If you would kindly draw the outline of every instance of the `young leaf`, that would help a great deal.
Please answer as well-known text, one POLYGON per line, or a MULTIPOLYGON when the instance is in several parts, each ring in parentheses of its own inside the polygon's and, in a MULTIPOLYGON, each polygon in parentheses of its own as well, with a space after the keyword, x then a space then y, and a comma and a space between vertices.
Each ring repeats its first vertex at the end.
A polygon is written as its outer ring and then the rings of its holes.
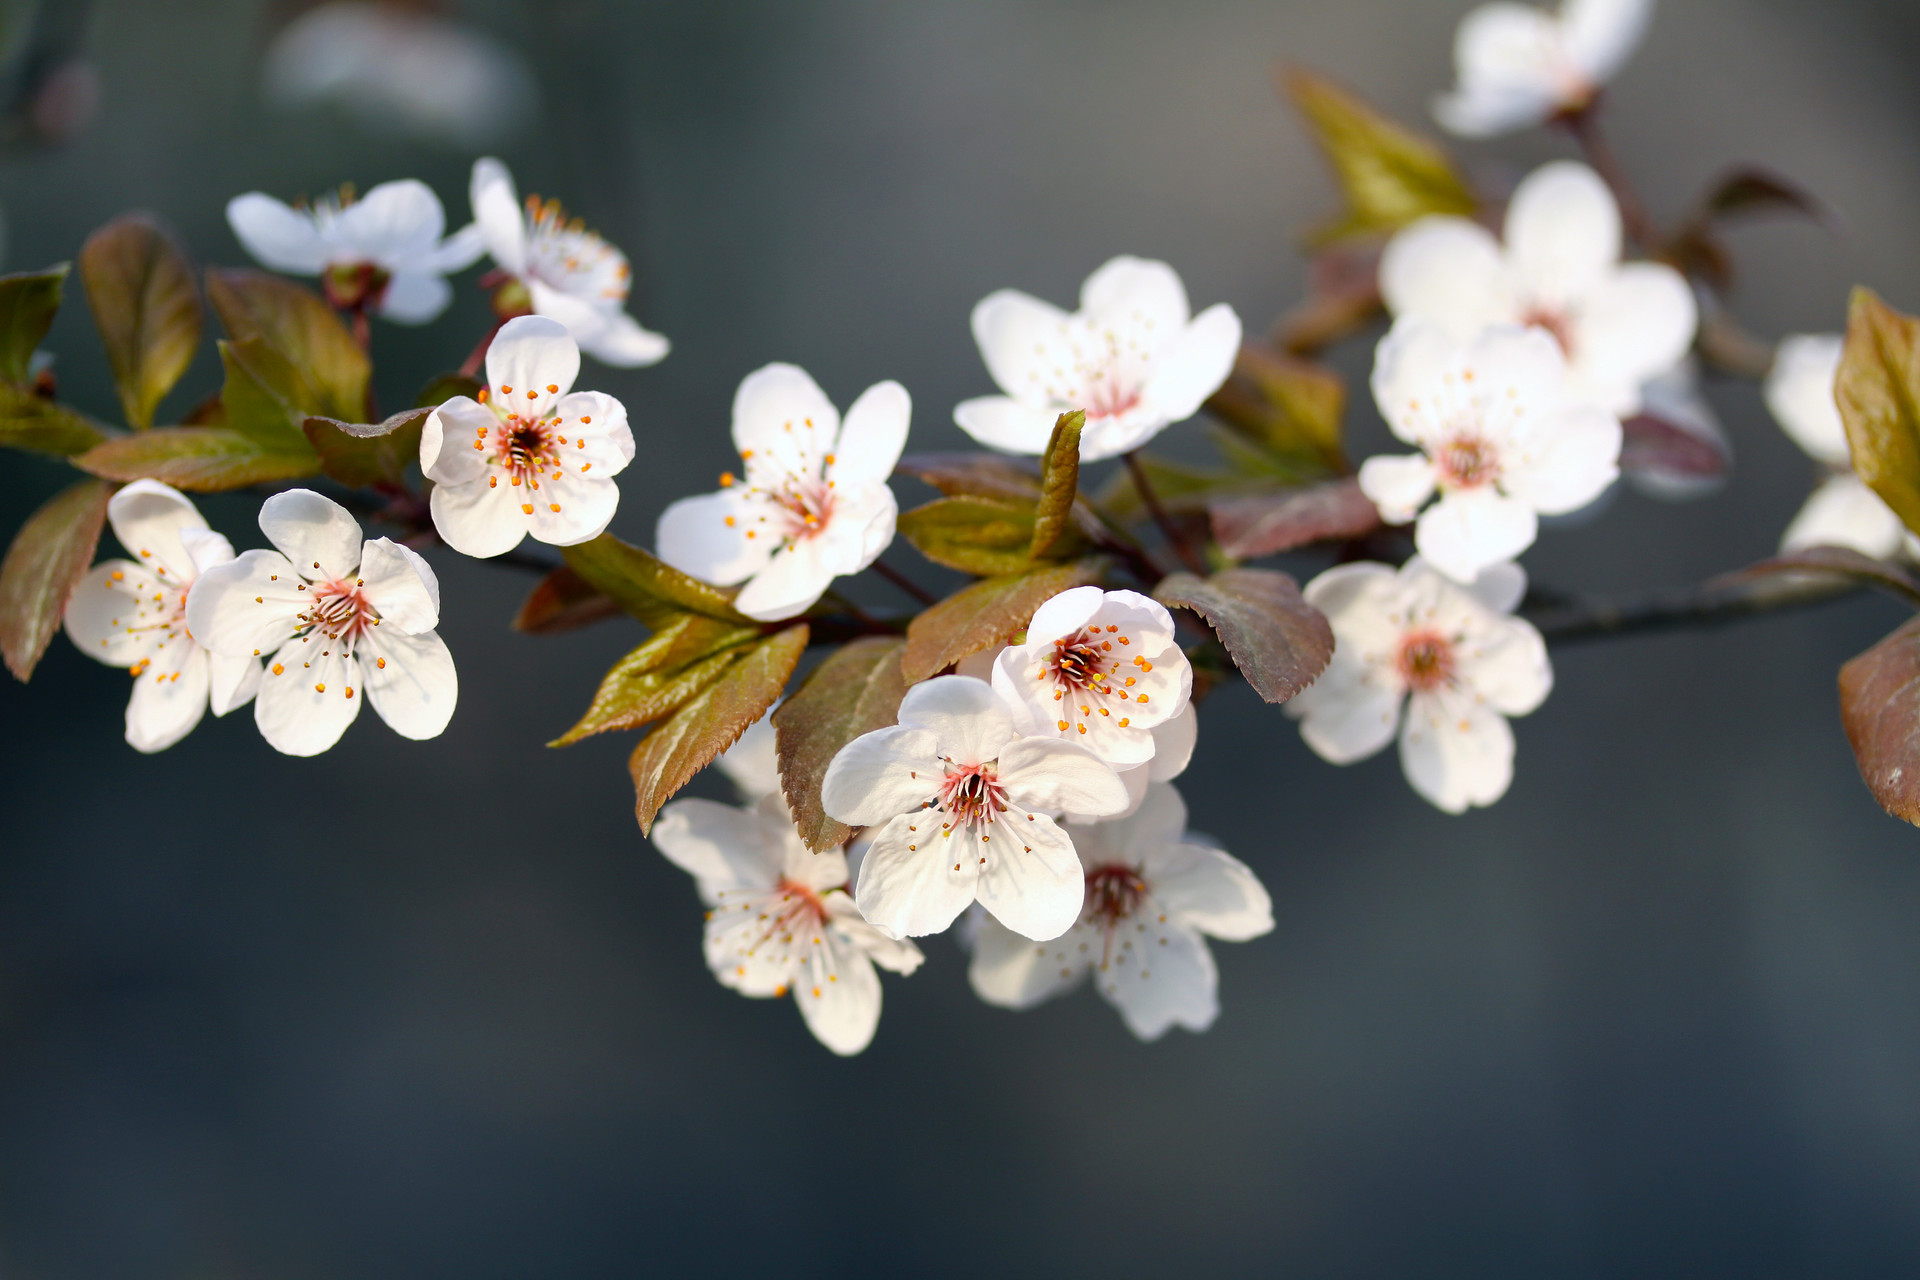
POLYGON ((266 442, 255 435, 223 427, 156 428, 107 441, 73 460, 78 468, 106 479, 125 482, 151 477, 181 489, 208 492, 240 488, 257 483, 304 478, 319 471, 319 458, 310 445, 296 435, 285 445, 266 442))
POLYGON ((906 648, 902 656, 902 674, 908 684, 917 683, 991 645, 1000 643, 1026 626, 1039 606, 1062 591, 1099 582, 1107 569, 1106 559, 1096 556, 1064 564, 1052 565, 974 583, 923 612, 908 625, 906 648))
POLYGON ((656 631, 671 622, 679 612, 693 612, 714 619, 750 626, 754 622, 732 606, 733 594, 678 571, 644 550, 626 543, 605 532, 590 542, 560 548, 563 559, 589 584, 618 603, 620 607, 656 631))
POLYGON ((738 646, 760 634, 754 627, 742 627, 693 614, 682 614, 625 656, 606 673, 585 714, 571 730, 548 745, 566 746, 587 736, 611 730, 639 727, 672 711, 707 686, 747 652, 738 646))
POLYGON ((1744 587, 1760 579, 1776 575, 1814 575, 1829 576, 1878 589, 1900 598, 1909 605, 1920 609, 1920 578, 1899 565, 1870 557, 1852 549, 1836 546, 1813 546, 1767 559, 1715 579, 1707 585, 1715 591, 1744 587))
POLYGON ((318 454, 323 473, 349 487, 360 488, 382 483, 396 486, 402 482, 408 467, 418 460, 424 423, 433 409, 417 408, 397 413, 379 424, 353 424, 322 417, 307 417, 302 430, 318 454))
POLYGON ((971 574, 986 576, 1018 572, 1029 564, 1028 550, 1035 536, 1035 514, 1031 503, 976 497, 942 498, 899 515, 896 530, 929 560, 971 574))
POLYGON ((145 215, 128 214, 93 232, 79 254, 80 275, 129 424, 140 430, 150 426, 158 403, 186 371, 198 347, 202 330, 201 308, 190 261, 165 230, 145 215))
POLYGON ((32 380, 31 359, 50 327, 61 302, 64 282, 69 269, 66 263, 44 271, 0 276, 0 380, 24 390, 32 380))
POLYGON ((1213 534, 1223 554, 1233 559, 1251 559, 1325 540, 1347 540, 1361 537, 1381 526, 1378 511, 1351 477, 1307 487, 1225 496, 1209 501, 1208 510, 1213 534))
POLYGON ((896 473, 915 477, 947 496, 973 496, 1032 501, 1039 498, 1041 491, 1040 479, 1023 460, 979 452, 914 454, 903 456, 896 465, 896 473))
POLYGON ((63 490, 34 513, 20 529, 0 566, 0 652, 9 671, 20 681, 27 682, 59 624, 74 585, 91 564, 114 486, 88 479, 63 490))
POLYGON ((1472 215, 1479 202, 1440 147, 1392 122, 1328 79, 1297 69, 1284 77, 1283 89, 1293 100, 1334 169, 1348 202, 1345 214, 1311 233, 1316 243, 1369 235, 1386 235, 1428 214, 1472 215))
POLYGON ((740 659, 642 739, 631 755, 629 765, 636 791, 636 816, 643 834, 648 834, 660 807, 696 773, 728 747, 777 700, 807 644, 810 631, 805 624, 795 624, 747 647, 740 659))
POLYGON ((893 725, 908 685, 900 670, 905 641, 888 637, 865 637, 853 640, 829 656, 773 714, 778 765, 782 788, 800 835, 811 849, 824 850, 844 844, 853 830, 827 815, 822 807, 820 785, 829 764, 843 746, 865 733, 893 725))
POLYGON ((370 363, 343 323, 319 296, 286 280, 257 271, 238 269, 210 269, 207 274, 208 297, 233 341, 240 344, 256 339, 273 348, 299 377, 285 398, 303 413, 354 422, 366 416, 370 363))
POLYGON ((1345 465, 1342 443, 1346 387, 1339 375, 1325 365, 1246 344, 1237 356, 1234 373, 1208 401, 1205 407, 1229 426, 1270 450, 1290 470, 1298 472, 1342 471, 1345 465))
POLYGON ((1838 678, 1843 725, 1863 780, 1887 813, 1920 826, 1920 618, 1915 618, 1842 667, 1838 678))
POLYGON ((1084 411, 1076 410, 1059 415, 1043 456, 1042 469, 1042 491, 1032 532, 1030 556, 1038 560, 1058 553, 1059 545, 1069 530, 1073 507, 1078 495, 1079 443, 1086 416, 1084 411))
POLYGON ((555 634, 579 628, 619 615, 622 611, 617 603, 594 587, 570 567, 563 564, 553 569, 531 591, 511 624, 514 630, 532 634, 555 634))
POLYGON ((1847 431, 1854 470, 1898 514, 1909 529, 1920 531, 1920 322, 1887 306, 1871 291, 1863 287, 1853 291, 1844 352, 1836 380, 1836 397, 1847 431))
POLYGON ((1651 413, 1641 413, 1622 419, 1623 441, 1618 465, 1623 472, 1659 475, 1702 480, 1714 479, 1726 475, 1730 465, 1730 458, 1724 446, 1707 437, 1693 433, 1674 423, 1651 413))
POLYGON ((77 412, 25 389, 0 382, 0 445, 68 457, 86 451, 107 437, 99 426, 77 412))
POLYGON ((1284 703, 1312 683, 1324 670, 1333 652, 1334 638, 1325 615, 1304 600, 1293 577, 1276 571, 1253 569, 1229 569, 1204 580, 1187 572, 1170 575, 1155 588, 1154 598, 1170 608, 1185 608, 1201 615, 1208 622, 1250 686, 1268 703, 1284 703))

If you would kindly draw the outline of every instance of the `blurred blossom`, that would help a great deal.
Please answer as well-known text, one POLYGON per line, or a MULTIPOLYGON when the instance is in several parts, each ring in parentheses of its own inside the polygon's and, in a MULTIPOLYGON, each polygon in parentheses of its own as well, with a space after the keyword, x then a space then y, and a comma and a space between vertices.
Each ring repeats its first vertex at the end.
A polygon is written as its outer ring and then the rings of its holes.
POLYGON ((1204 1032, 1218 1015, 1217 973, 1205 936, 1244 942, 1273 928, 1270 897, 1249 867, 1224 852, 1188 839, 1186 806, 1174 787, 1156 782, 1132 817, 1091 826, 1068 825, 1085 868, 1085 905, 1076 923, 1061 937, 1042 943, 1021 937, 985 915, 974 924, 969 978, 976 993, 988 1003, 1023 1010, 1070 990, 1092 973, 1097 990, 1120 1012, 1129 1029, 1142 1040, 1154 1040, 1176 1025, 1204 1032))
POLYGON ((809 1029, 822 1044, 842 1056, 860 1052, 872 1041, 881 1009, 881 987, 874 964, 905 975, 915 971, 924 957, 914 944, 886 937, 861 917, 844 889, 849 869, 840 851, 811 852, 798 836, 782 800, 774 794, 753 805, 738 808, 700 799, 675 800, 662 808, 650 840, 673 863, 694 876, 702 900, 710 907, 703 944, 708 966, 722 984, 754 998, 792 994, 809 1029))
POLYGON ((370 131, 400 133, 470 151, 496 145, 519 131, 539 112, 537 86, 530 68, 517 51, 466 23, 406 8, 352 0, 333 0, 296 17, 272 41, 265 58, 264 87, 269 101, 288 106, 337 103, 370 131))
POLYGON ((1187 295, 1179 276, 1165 263, 1121 255, 1100 267, 1083 284, 1079 312, 1072 314, 1016 290, 1002 289, 982 300, 972 312, 972 330, 989 373, 1005 394, 967 400, 954 409, 955 422, 982 445, 1018 454, 1042 454, 1060 413, 1084 409, 1087 416, 1080 447, 1083 462, 1113 457, 1142 446, 1170 424, 1190 418, 1230 374, 1240 344, 1241 324, 1232 308, 1222 302, 1191 318, 1187 295))
POLYGON ((185 624, 189 590, 202 572, 236 558, 228 539, 211 530, 188 498, 156 480, 139 480, 118 491, 108 503, 108 521, 120 543, 135 560, 106 560, 89 571, 76 586, 64 613, 65 631, 80 651, 110 666, 129 669, 135 683, 126 713, 126 739, 136 750, 154 753, 178 742, 197 725, 210 704, 217 717, 249 701, 259 688, 262 669, 257 659, 211 654, 197 642, 185 624))
POLYGON ((1654 0, 1565 0, 1557 13, 1503 0, 1473 9, 1457 30, 1454 53, 1458 82, 1455 91, 1435 99, 1434 114, 1442 125, 1459 136, 1490 137, 1543 123, 1557 114, 1584 110, 1638 46, 1652 18, 1654 0))
POLYGON ((776 733, 771 718, 778 704, 744 731, 740 738, 714 762, 745 801, 756 802, 766 796, 783 794, 777 766, 776 733))
POLYGON ((796 366, 775 363, 751 373, 738 388, 733 406, 732 439, 744 462, 744 482, 725 472, 718 493, 675 501, 659 518, 656 541, 662 561, 716 585, 746 584, 734 602, 739 611, 768 622, 797 615, 813 605, 836 577, 856 573, 873 563, 893 540, 898 505, 886 482, 905 445, 911 410, 909 394, 895 381, 871 385, 854 403, 844 419, 809 375, 796 366))
POLYGON ((1516 564, 1497 564, 1463 587, 1415 557, 1398 571, 1377 563, 1341 565, 1318 576, 1304 589, 1307 600, 1326 613, 1337 640, 1333 659, 1319 680, 1284 706, 1300 722, 1303 740, 1332 764, 1349 764, 1374 755, 1399 733, 1401 765, 1415 791, 1450 814, 1497 802, 1511 782, 1514 742, 1507 717, 1527 714, 1543 703, 1553 683, 1544 641, 1532 624, 1509 616, 1525 593, 1526 575, 1516 564))
POLYGON ((1505 217, 1504 244, 1476 222, 1446 215, 1424 218, 1395 235, 1381 259, 1380 282, 1383 299, 1395 318, 1417 316, 1437 324, 1463 343, 1491 324, 1537 326, 1552 335, 1565 353, 1570 393, 1616 415, 1629 415, 1641 405, 1643 383, 1672 369, 1690 350, 1697 326, 1697 303, 1683 276, 1663 263, 1622 263, 1621 217, 1614 196, 1593 169, 1564 160, 1535 169, 1515 191, 1505 217))

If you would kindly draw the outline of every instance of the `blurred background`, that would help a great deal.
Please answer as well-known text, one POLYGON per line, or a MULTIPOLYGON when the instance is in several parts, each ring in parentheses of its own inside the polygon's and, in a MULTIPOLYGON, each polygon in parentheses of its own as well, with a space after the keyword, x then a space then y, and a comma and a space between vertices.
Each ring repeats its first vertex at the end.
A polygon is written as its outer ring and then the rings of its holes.
MULTIPOLYGON (((638 629, 622 622, 550 639, 507 630, 529 575, 433 551, 463 693, 443 740, 409 744, 368 715, 320 759, 275 756, 242 712, 149 759, 121 741, 126 679, 56 641, 31 685, 0 684, 0 1275, 9 1280, 170 1277, 510 1277, 639 1274, 1695 1276, 1912 1275, 1920 1264, 1920 833, 1881 814, 1858 779, 1837 720, 1835 668, 1901 620, 1897 606, 1864 598, 1728 629, 1559 648, 1552 700, 1521 723, 1516 783, 1495 809, 1449 819, 1407 789, 1391 752, 1348 770, 1321 763, 1283 717, 1235 686, 1209 700, 1186 792, 1196 823, 1254 866, 1272 892, 1278 928, 1253 944, 1217 946, 1224 1013, 1212 1032, 1140 1045, 1090 992, 1020 1015, 978 1004, 951 938, 932 939, 920 974, 893 980, 873 1048, 846 1062, 816 1046, 791 1008, 724 992, 703 970, 693 886, 640 839, 620 734, 548 751, 638 629)), ((499 153, 527 190, 558 196, 633 258, 636 316, 676 344, 659 367, 584 376, 626 401, 640 446, 614 531, 646 543, 659 510, 733 462, 724 432, 737 380, 774 358, 802 363, 843 406, 871 381, 898 377, 916 398, 912 448, 962 448, 950 406, 991 388, 966 330, 971 303, 1004 284, 1069 303, 1087 271, 1119 251, 1173 262, 1199 306, 1225 299, 1256 329, 1301 296, 1300 229, 1334 208, 1332 184, 1268 78, 1279 61, 1320 67, 1421 128, 1468 0, 934 4, 495 1, 442 8, 461 25, 419 46, 390 35, 289 59, 282 35, 303 7, 223 0, 5 4, 4 269, 70 260, 88 230, 131 206, 162 215, 204 264, 242 262, 221 210, 245 189, 290 197, 415 175, 463 222, 473 156, 499 153)), ((1907 0, 1668 0, 1613 96, 1611 130, 1656 213, 1671 218, 1727 163, 1764 162, 1838 204, 1850 236, 1779 221, 1740 230, 1737 313, 1760 333, 1839 329, 1856 280, 1920 309, 1920 12, 1907 0)), ((1812 477, 1748 384, 1708 388, 1735 444, 1733 483, 1683 506, 1625 493, 1596 521, 1545 535, 1527 561, 1539 583, 1596 594, 1688 583, 1770 553, 1812 477)), ((438 325, 374 329, 381 401, 397 405, 465 355, 488 321, 472 277, 438 325)), ((78 288, 51 336, 63 397, 104 416, 115 402, 78 288)), ((0 516, 7 534, 70 473, 9 453, 0 516)), ((1564 149, 1534 134, 1461 152, 1491 188, 1564 149)), ((259 545, 252 499, 202 504, 238 545, 259 545)), ((218 386, 211 342, 162 419, 218 386)), ((1387 439, 1363 393, 1351 429, 1360 457, 1387 439)), ((1338 357, 1362 381, 1368 342, 1338 357)))

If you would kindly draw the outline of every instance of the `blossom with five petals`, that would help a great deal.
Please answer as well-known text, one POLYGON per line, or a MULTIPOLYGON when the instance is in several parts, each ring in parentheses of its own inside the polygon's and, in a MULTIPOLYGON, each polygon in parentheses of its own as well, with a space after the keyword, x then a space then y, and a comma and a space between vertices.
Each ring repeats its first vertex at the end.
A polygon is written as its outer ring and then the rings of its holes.
POLYGON ((838 849, 814 854, 802 842, 777 794, 754 805, 735 807, 700 799, 679 799, 662 808, 650 839, 671 862, 693 875, 709 913, 703 942, 708 965, 720 983, 751 997, 779 996, 791 991, 810 1032, 825 1046, 842 1056, 860 1053, 872 1039, 881 1010, 881 987, 874 964, 905 975, 916 971, 924 956, 913 944, 887 937, 862 918, 845 891, 848 864, 838 849))
POLYGON ((1337 643, 1332 660, 1318 681, 1286 705, 1287 714, 1301 720, 1302 739, 1319 755, 1336 764, 1352 763, 1377 753, 1398 733, 1403 771, 1416 792, 1450 814, 1491 804, 1503 795, 1511 782, 1514 743, 1507 717, 1527 714, 1538 707, 1551 690, 1552 672, 1541 635, 1529 622, 1509 616, 1525 592, 1525 572, 1513 564, 1492 565, 1468 586, 1457 584, 1415 556, 1400 569, 1368 562, 1341 565, 1318 576, 1305 588, 1305 598, 1327 615, 1337 643))
POLYGON ((1003 924, 1020 935, 1044 941, 1070 928, 1084 904, 1084 879, 1071 837, 1050 815, 1064 811, 1108 815, 1127 807, 1126 787, 1108 766, 1078 743, 1017 735, 1013 710, 986 683, 970 677, 945 675, 912 687, 901 703, 897 725, 857 737, 834 757, 822 782, 821 800, 828 815, 851 825, 879 827, 861 865, 854 896, 864 917, 891 937, 917 936, 942 931, 976 898, 1003 924))
POLYGON ((967 400, 955 408, 955 422, 983 445, 1017 454, 1043 454, 1059 414, 1079 409, 1087 414, 1079 451, 1083 462, 1116 456, 1140 447, 1166 427, 1192 416, 1230 374, 1240 345, 1241 323, 1231 307, 1222 302, 1191 318, 1188 297, 1179 276, 1164 263, 1120 255, 1096 270, 1083 284, 1079 312, 1072 314, 1014 289, 997 290, 974 307, 970 325, 989 372, 1005 394, 967 400))
POLYGON ((552 545, 575 545, 603 533, 618 507, 619 491, 612 478, 630 463, 636 451, 623 404, 602 392, 571 392, 580 364, 579 349, 564 325, 542 316, 521 316, 507 322, 493 338, 486 355, 487 384, 477 400, 458 395, 431 413, 421 435, 420 457, 423 474, 435 483, 429 503, 436 530, 447 545, 472 557, 495 557, 517 546, 527 534, 552 545))
POLYGON ((1101 995, 1119 1011, 1131 1031, 1142 1040, 1155 1040, 1175 1024, 1197 1032, 1207 1030, 1218 1014, 1217 973, 1205 936, 1244 942, 1273 928, 1270 897, 1250 868, 1223 851, 1187 838, 1187 807, 1173 786, 1156 782, 1132 817, 1091 826, 1068 824, 1085 869, 1085 905, 1075 925, 1056 939, 1036 943, 987 918, 978 923, 968 977, 976 993, 989 1004, 1023 1010, 1076 987, 1090 972, 1101 995))
POLYGON ((656 540, 660 559, 688 574, 722 586, 746 582, 734 605, 748 616, 769 621, 795 616, 815 604, 835 577, 856 573, 873 563, 893 539, 898 506, 886 482, 904 447, 911 410, 910 396, 896 381, 871 385, 850 407, 844 420, 810 376, 796 366, 775 362, 747 376, 735 394, 731 437, 744 462, 744 481, 723 473, 720 492, 676 501, 660 515, 656 540))
POLYGON ((1683 276, 1663 263, 1621 262, 1622 236, 1619 207, 1603 181, 1586 165, 1563 160, 1538 168, 1517 187, 1506 214, 1504 244, 1478 223, 1452 216, 1426 217, 1397 233, 1380 260, 1382 298, 1395 318, 1419 317, 1439 326, 1463 344, 1492 324, 1536 325, 1554 336, 1566 358, 1570 394, 1617 415, 1629 415, 1641 405, 1643 384, 1669 371, 1691 348, 1698 322, 1697 303, 1683 276))
POLYGON ((1488 328, 1466 346, 1422 318, 1397 321, 1378 347, 1371 385, 1379 408, 1396 437, 1420 447, 1421 455, 1371 457, 1361 466, 1358 484, 1388 523, 1403 524, 1418 516, 1415 539, 1419 551, 1434 567, 1465 583, 1489 566, 1515 557, 1534 542, 1538 514, 1563 514, 1593 502, 1617 476, 1623 430, 1616 417, 1568 395, 1563 357, 1554 341, 1540 329, 1488 328))
POLYGON ((655 364, 669 352, 668 339, 641 327, 625 310, 632 273, 625 255, 576 220, 567 221, 558 202, 530 196, 522 207, 510 173, 498 159, 482 158, 473 167, 470 186, 471 207, 486 249, 499 269, 525 288, 528 309, 565 325, 583 352, 606 364, 625 368, 655 364))
POLYGON ((386 538, 363 541, 360 527, 343 507, 312 491, 293 489, 267 498, 259 515, 260 527, 276 550, 254 550, 203 572, 188 595, 187 622, 192 634, 213 654, 249 661, 270 653, 256 702, 256 722, 267 743, 285 754, 311 757, 337 743, 365 700, 401 736, 420 741, 438 736, 447 725, 457 700, 457 676, 449 651, 436 632, 440 595, 433 571, 417 553, 386 538))
POLYGON ((470 225, 444 240, 445 215, 439 198, 424 183, 409 179, 378 184, 356 201, 348 188, 299 209, 258 191, 231 199, 225 212, 230 226, 245 249, 264 266, 290 274, 320 277, 327 299, 338 307, 361 307, 400 323, 423 324, 442 314, 453 294, 444 277, 471 265, 484 250, 477 226, 470 225))
POLYGON ((229 540, 211 530, 188 498, 160 482, 143 478, 116 492, 108 504, 108 522, 132 560, 107 560, 93 567, 77 584, 65 610, 64 625, 69 638, 83 652, 107 665, 129 669, 135 684, 125 715, 125 740, 138 751, 152 753, 175 744, 196 726, 210 705, 221 716, 254 697, 262 674, 258 661, 210 654, 186 627, 188 593, 201 573, 235 559, 229 540))
POLYGON ((1454 52, 1458 82, 1456 89, 1434 101, 1434 114, 1443 126, 1461 136, 1489 137, 1542 123, 1555 115, 1583 111, 1639 44, 1650 21, 1654 0, 1565 0, 1557 13, 1502 0, 1475 8, 1457 29, 1454 52))

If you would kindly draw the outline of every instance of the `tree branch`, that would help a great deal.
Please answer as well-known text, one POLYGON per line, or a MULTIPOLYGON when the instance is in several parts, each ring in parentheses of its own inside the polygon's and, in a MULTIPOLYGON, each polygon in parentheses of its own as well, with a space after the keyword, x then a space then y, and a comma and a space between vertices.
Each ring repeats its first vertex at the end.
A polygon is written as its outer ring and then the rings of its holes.
POLYGON ((1180 532, 1161 503, 1146 474, 1137 449, 1124 453, 1123 458, 1133 484, 1147 510, 1169 545, 1183 564, 1198 577, 1208 576, 1205 565, 1180 532))
POLYGON ((1652 220, 1612 146, 1600 128, 1599 116, 1601 99, 1597 96, 1582 109, 1561 114, 1556 119, 1576 140, 1587 162, 1609 187, 1619 207, 1623 224, 1629 236, 1645 251, 1651 254, 1660 248, 1663 238, 1658 225, 1652 220))
POLYGON ((1530 593, 1519 614, 1535 625, 1549 643, 1559 644, 1695 628, 1712 628, 1764 614, 1804 609, 1852 595, 1862 588, 1857 582, 1825 574, 1784 574, 1735 584, 1721 579, 1691 587, 1654 592, 1627 600, 1557 600, 1530 593))

